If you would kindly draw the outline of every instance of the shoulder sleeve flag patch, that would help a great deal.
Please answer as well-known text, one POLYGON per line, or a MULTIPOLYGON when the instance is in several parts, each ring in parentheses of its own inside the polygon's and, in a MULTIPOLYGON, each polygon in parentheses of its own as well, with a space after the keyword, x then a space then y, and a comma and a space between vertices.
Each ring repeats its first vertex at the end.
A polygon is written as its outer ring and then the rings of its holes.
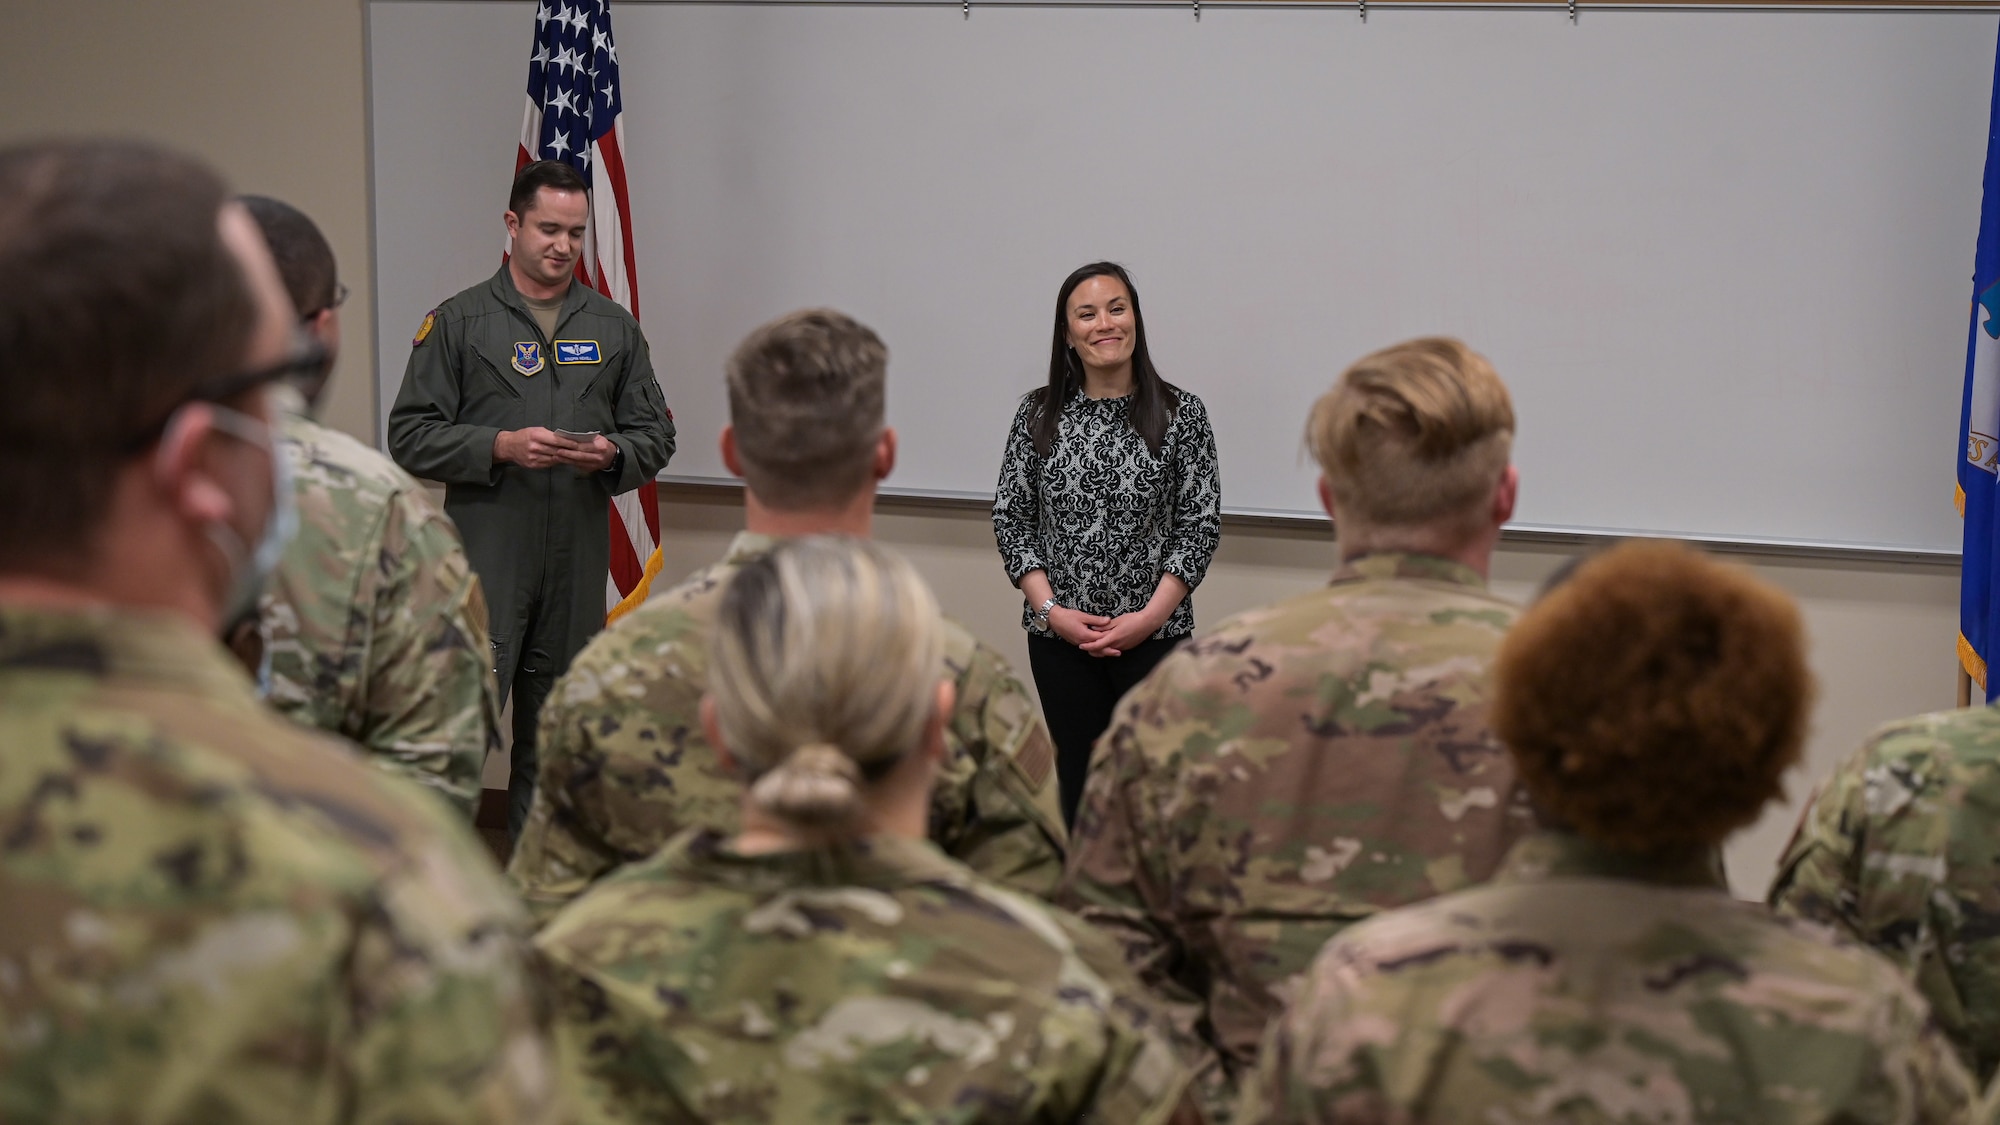
POLYGON ((433 309, 426 315, 415 334, 412 343, 412 348, 421 345, 430 333, 435 325, 437 310, 433 309))
POLYGON ((1055 750, 1049 737, 1042 733, 1041 726, 1033 727, 1029 736, 1013 757, 1013 764, 1027 782, 1031 792, 1039 793, 1055 770, 1055 750))

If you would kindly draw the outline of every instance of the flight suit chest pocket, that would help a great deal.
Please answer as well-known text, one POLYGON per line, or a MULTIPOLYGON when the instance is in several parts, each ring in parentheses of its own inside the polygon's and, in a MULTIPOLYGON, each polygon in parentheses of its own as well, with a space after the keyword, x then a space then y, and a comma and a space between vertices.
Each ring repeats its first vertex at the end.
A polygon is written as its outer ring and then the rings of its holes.
MULTIPOLYGON (((476 344, 470 347, 475 363, 471 366, 476 366, 484 372, 493 389, 505 396, 518 400, 524 398, 523 389, 516 385, 516 381, 530 376, 510 371, 510 356, 502 354, 495 355, 492 346, 476 344)), ((538 364, 534 370, 539 371, 543 365, 538 364)))
POLYGON ((517 429, 525 425, 526 389, 518 384, 527 382, 527 378, 509 369, 507 355, 495 355, 491 346, 476 344, 470 346, 461 387, 462 398, 457 421, 468 424, 497 426, 507 429, 517 429))
POLYGON ((620 366, 618 354, 609 342, 564 334, 552 341, 552 367, 557 379, 559 398, 565 400, 575 429, 612 429, 614 418, 615 378, 620 366))

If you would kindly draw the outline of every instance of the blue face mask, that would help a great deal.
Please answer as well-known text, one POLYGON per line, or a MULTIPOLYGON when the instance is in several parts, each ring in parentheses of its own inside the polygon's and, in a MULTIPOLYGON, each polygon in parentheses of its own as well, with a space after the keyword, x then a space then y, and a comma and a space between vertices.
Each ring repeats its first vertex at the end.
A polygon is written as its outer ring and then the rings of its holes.
POLYGON ((289 460, 276 441, 271 427, 254 417, 226 407, 209 404, 216 430, 266 450, 271 468, 272 509, 254 551, 234 528, 222 521, 208 525, 204 531, 228 563, 232 583, 224 601, 222 621, 235 621, 251 612, 297 531, 298 517, 289 460))
POLYGON ((217 432, 266 450, 272 499, 270 513, 253 551, 240 532, 222 521, 204 527, 204 533, 225 560, 230 582, 223 606, 223 624, 238 622, 254 608, 269 577, 277 568, 297 528, 298 521, 289 463, 270 425, 257 418, 223 405, 223 401, 287 378, 324 375, 329 357, 324 347, 302 338, 290 356, 278 362, 195 386, 173 410, 153 424, 131 434, 119 446, 126 454, 135 454, 157 443, 159 456, 165 458, 169 445, 162 437, 182 421, 190 407, 201 403, 209 409, 211 424, 217 432))

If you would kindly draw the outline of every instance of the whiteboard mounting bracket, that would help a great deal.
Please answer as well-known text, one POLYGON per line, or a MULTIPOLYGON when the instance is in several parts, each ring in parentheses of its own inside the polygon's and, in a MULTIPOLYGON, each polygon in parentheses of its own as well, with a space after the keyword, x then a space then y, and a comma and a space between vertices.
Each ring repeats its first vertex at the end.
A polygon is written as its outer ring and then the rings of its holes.
POLYGON ((1578 20, 1578 0, 1568 0, 1568 17, 1572 25, 1576 25, 1578 20))
POLYGON ((971 8, 971 0, 963 0, 963 19, 969 21, 971 8))
POLYGON ((1199 24, 1201 18, 1201 0, 1192 0, 1192 6, 1194 21, 1199 24))
POLYGON ((1356 0, 1357 6, 1357 11, 1361 22, 1366 23, 1368 15, 1367 0, 1356 0))

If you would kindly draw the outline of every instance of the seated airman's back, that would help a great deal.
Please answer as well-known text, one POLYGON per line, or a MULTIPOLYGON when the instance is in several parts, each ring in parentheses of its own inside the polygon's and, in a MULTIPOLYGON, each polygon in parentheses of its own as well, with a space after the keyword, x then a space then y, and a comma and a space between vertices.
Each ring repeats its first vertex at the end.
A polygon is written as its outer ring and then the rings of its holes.
POLYGON ((0 337, 11 349, 0 376, 0 664, 0 1120, 147 1123, 547 1122, 563 1118, 523 915, 469 829, 431 795, 364 762, 351 744, 298 727, 266 709, 216 636, 224 621, 240 620, 284 546, 288 504, 270 385, 325 358, 297 342, 298 320, 252 218, 198 162, 137 143, 79 141, 0 148, 0 275, 34 282, 0 286, 0 337))
MULTIPOLYGON (((683 829, 702 827, 733 834, 742 787, 706 738, 696 712, 709 680, 707 651, 724 588, 738 571, 787 537, 811 534, 868 535, 875 487, 894 466, 895 434, 885 423, 888 350, 874 331, 835 310, 811 309, 788 314, 750 333, 726 364, 732 422, 723 435, 724 460, 746 480, 746 530, 732 541, 723 560, 652 596, 597 637, 574 660, 543 706, 538 790, 507 872, 538 919, 544 920, 618 865, 646 859, 683 829)), ((948 620, 939 670, 958 693, 945 733, 947 756, 932 794, 929 838, 951 857, 1011 888, 1046 899, 1060 879, 1067 846, 1054 777, 1054 750, 1034 703, 1000 654, 948 620)))
POLYGON ((929 593, 906 562, 862 540, 811 538, 789 541, 744 565, 723 595, 710 648, 709 696, 699 706, 708 741, 744 781, 737 834, 693 828, 652 858, 607 877, 556 916, 537 939, 559 986, 558 1052, 582 1091, 588 1121, 804 1122, 966 1122, 1172 1121, 1182 1109, 1189 1076, 1115 950, 1075 919, 981 878, 924 838, 955 691, 941 674, 944 631, 929 593))
POLYGON ((1977 1091, 1916 990, 1887 959, 1818 927, 1731 898, 1719 864, 1722 840, 1758 817, 1802 749, 1812 687, 1797 610, 1786 597, 1750 575, 1675 544, 1624 544, 1582 564, 1523 616, 1498 653, 1493 721, 1545 827, 1515 845, 1491 883, 1370 918, 1329 941, 1265 1041, 1237 1118, 1239 1125, 1390 1121, 1760 1122, 1764 1125, 1910 1125, 1966 1121, 1977 1091))
POLYGON ((560 967, 562 1039, 588 1056, 587 1100, 606 1120, 736 1122, 927 1121, 950 1105, 977 1105, 963 1122, 1067 1122, 1093 1107, 1105 1122, 1163 1121, 1186 1078, 1105 939, 1060 912, 980 879, 924 841, 881 837, 830 853, 741 854, 718 832, 685 833, 652 860, 622 868, 565 911, 537 938, 542 952, 560 967))

